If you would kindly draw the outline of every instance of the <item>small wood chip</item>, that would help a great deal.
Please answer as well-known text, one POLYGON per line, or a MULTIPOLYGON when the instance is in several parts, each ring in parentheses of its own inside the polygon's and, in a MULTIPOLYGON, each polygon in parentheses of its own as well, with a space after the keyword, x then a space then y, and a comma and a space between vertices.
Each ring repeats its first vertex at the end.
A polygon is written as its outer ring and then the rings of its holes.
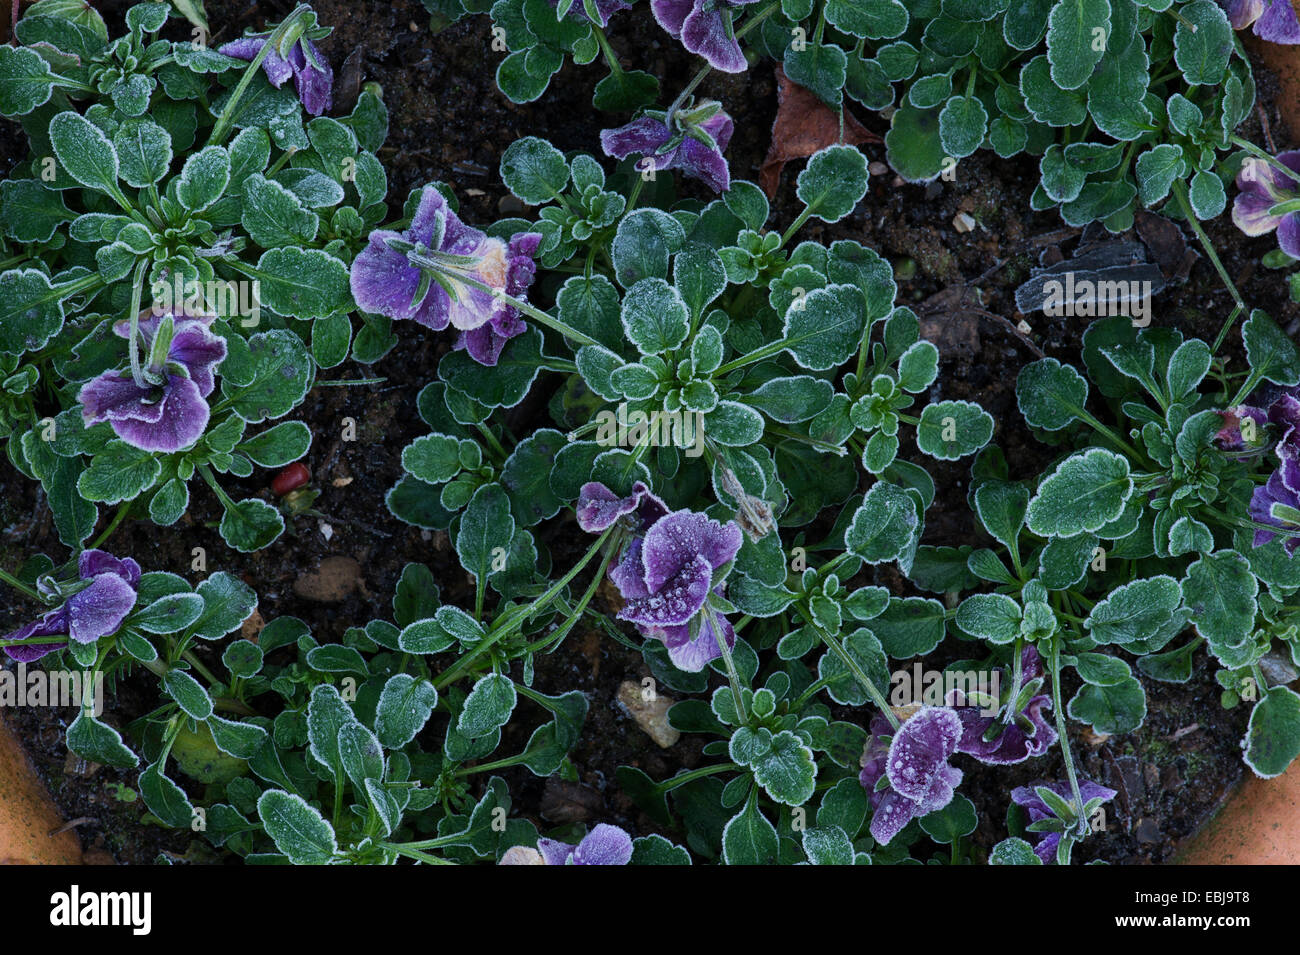
POLYGON ((617 702, 655 742, 661 748, 669 748, 679 740, 681 733, 669 724, 667 718, 668 709, 674 704, 674 699, 658 692, 646 693, 641 684, 627 679, 618 688, 617 702))

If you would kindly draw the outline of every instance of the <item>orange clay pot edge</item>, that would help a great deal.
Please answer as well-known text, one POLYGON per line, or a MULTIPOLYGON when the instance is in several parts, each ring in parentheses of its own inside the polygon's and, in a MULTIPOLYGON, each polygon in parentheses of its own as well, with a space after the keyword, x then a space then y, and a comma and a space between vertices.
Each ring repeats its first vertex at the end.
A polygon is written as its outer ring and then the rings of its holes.
POLYGON ((74 831, 68 831, 52 837, 48 834, 64 823, 20 744, 0 716, 0 864, 80 864, 82 860, 80 843, 74 831))
POLYGON ((1228 793, 1219 811, 1194 835, 1188 839, 1176 858, 1178 865, 1300 865, 1300 761, 1280 777, 1266 780, 1249 774, 1238 787, 1228 793))

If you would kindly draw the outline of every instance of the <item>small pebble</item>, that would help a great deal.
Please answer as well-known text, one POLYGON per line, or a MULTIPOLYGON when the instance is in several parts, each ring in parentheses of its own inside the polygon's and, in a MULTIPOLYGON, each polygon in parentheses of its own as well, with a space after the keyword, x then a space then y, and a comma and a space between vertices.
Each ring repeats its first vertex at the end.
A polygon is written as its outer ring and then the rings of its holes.
POLYGON ((869 164, 869 173, 873 176, 882 176, 888 173, 889 168, 885 163, 878 161, 874 161, 869 164))
POLYGON ((333 603, 341 601, 354 592, 361 580, 361 567, 355 559, 345 556, 331 556, 322 560, 315 571, 303 574, 294 582, 293 589, 297 596, 314 602, 333 603))
POLYGON ((628 679, 619 686, 617 702, 637 723, 639 727, 651 737, 658 746, 666 749, 675 744, 680 738, 680 731, 668 724, 667 711, 674 704, 675 700, 661 693, 655 693, 653 699, 645 699, 642 685, 628 679))
POLYGON ((953 225, 958 233, 968 233, 973 231, 976 226, 976 220, 968 213, 962 212, 953 218, 953 225))

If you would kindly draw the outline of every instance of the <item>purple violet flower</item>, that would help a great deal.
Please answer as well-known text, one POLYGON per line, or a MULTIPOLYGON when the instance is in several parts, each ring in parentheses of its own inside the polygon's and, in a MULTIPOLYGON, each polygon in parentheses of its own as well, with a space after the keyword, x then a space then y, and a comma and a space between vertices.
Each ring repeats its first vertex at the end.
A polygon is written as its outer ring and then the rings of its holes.
MULTIPOLYGON (((134 606, 136 599, 136 588, 141 578, 141 567, 131 558, 119 559, 101 550, 87 550, 80 554, 78 560, 78 578, 68 586, 42 580, 37 587, 43 592, 52 594, 71 593, 62 605, 46 613, 34 621, 5 636, 4 640, 29 639, 35 637, 66 635, 79 643, 88 644, 117 631, 134 606)), ((67 645, 66 640, 60 643, 7 646, 4 651, 15 661, 30 663, 67 645)))
POLYGON ((1237 185, 1240 191, 1233 203, 1232 221, 1247 236, 1260 236, 1276 229, 1279 245, 1288 256, 1300 259, 1300 208, 1279 215, 1270 211, 1280 204, 1300 200, 1300 151, 1289 151, 1278 154, 1277 160, 1286 167, 1297 172, 1293 178, 1260 158, 1250 157, 1245 160, 1237 178, 1237 185))
POLYGON ((870 734, 862 755, 860 781, 868 793, 873 810, 870 831, 877 842, 886 845, 912 820, 943 808, 951 802, 963 773, 948 764, 963 734, 962 722, 952 709, 923 706, 900 726, 889 740, 891 728, 883 714, 877 714, 870 724, 870 734), (883 788, 876 789, 882 778, 888 780, 883 788))
MULTIPOLYGON (((332 106, 333 70, 318 48, 307 36, 301 36, 290 48, 286 58, 274 47, 268 51, 262 62, 262 68, 269 82, 278 89, 292 76, 301 102, 309 115, 320 116, 332 106)), ((234 58, 250 62, 256 58, 270 37, 268 33, 243 37, 218 47, 218 52, 234 58)))
MULTIPOLYGON (((1042 710, 1052 708, 1051 696, 1045 693, 1033 695, 1019 712, 987 716, 980 705, 968 705, 961 690, 954 689, 948 702, 962 723, 962 734, 956 751, 971 756, 983 763, 991 765, 1017 764, 1031 757, 1043 755, 1057 740, 1057 733, 1047 721, 1042 710)), ((1022 686, 1044 675, 1041 659, 1035 647, 1027 644, 1023 649, 1021 671, 1022 686)), ((1015 706, 1015 700, 1010 700, 1004 709, 1009 710, 1015 706)), ((1004 671, 1003 680, 1010 675, 1004 671)))
POLYGON ((537 847, 547 865, 627 865, 632 858, 633 846, 631 836, 619 827, 607 824, 598 824, 575 846, 554 840, 539 838, 537 847))
MULTIPOLYGON (((1220 448, 1228 452, 1256 450, 1264 444, 1262 429, 1265 424, 1275 426, 1278 439, 1273 449, 1279 460, 1278 466, 1265 484, 1255 488, 1249 506, 1249 515, 1256 523, 1275 527, 1286 532, 1284 545, 1289 555, 1300 549, 1300 388, 1293 387, 1264 393, 1265 406, 1242 405, 1219 412, 1225 423, 1216 436, 1220 448), (1253 421, 1257 430, 1254 442, 1248 442, 1243 435, 1243 421, 1253 421)), ((1263 546, 1279 535, 1273 531, 1257 528, 1253 540, 1254 547, 1263 546)))
POLYGON ((518 233, 507 243, 464 224, 435 186, 425 186, 409 228, 403 234, 388 230, 373 230, 366 248, 357 255, 350 273, 351 290, 359 308, 395 319, 411 319, 438 332, 450 325, 462 332, 455 347, 466 349, 474 360, 486 366, 494 366, 506 341, 526 329, 517 309, 505 296, 523 299, 535 276, 534 256, 543 236, 537 232, 518 233), (488 291, 466 283, 464 277, 496 290, 488 291))
MULTIPOLYGON (((1057 818, 1036 791, 1039 785, 1044 786, 1072 804, 1073 792, 1068 782, 1054 782, 1014 788, 1011 793, 1012 801, 1026 810, 1031 824, 1049 818, 1057 818)), ((1044 864, 1051 864, 1055 862, 1062 833, 1046 831, 1034 850, 1044 864)), ((1085 806, 1094 799, 1100 798, 1104 802, 1113 799, 1117 792, 1089 780, 1084 779, 1079 781, 1079 790, 1085 806)))
MULTIPOLYGON (((148 361, 138 376, 131 371, 108 371, 85 383, 79 393, 84 423, 88 427, 107 420, 119 438, 142 450, 171 453, 194 444, 203 434, 211 414, 206 399, 215 388, 215 368, 225 359, 227 350, 224 340, 208 330, 214 316, 203 314, 177 316, 167 312, 162 315, 146 314, 139 319, 138 328, 148 361)), ((123 338, 130 338, 130 321, 124 320, 114 324, 114 331, 123 338)))
MULTIPOLYGON (((1285 533, 1284 546, 1288 555, 1293 555, 1300 546, 1300 461, 1294 456, 1287 454, 1265 484, 1254 489, 1249 506, 1249 515, 1256 523, 1274 526, 1285 533)), ((1254 547, 1260 547, 1270 542, 1278 534, 1264 529, 1256 529, 1253 541, 1254 547)))
POLYGON ((679 114, 674 122, 678 130, 670 129, 665 113, 649 113, 620 128, 603 130, 600 135, 602 147, 606 155, 620 160, 634 153, 646 157, 638 165, 648 162, 657 171, 679 169, 686 175, 700 180, 719 193, 730 189, 729 169, 723 154, 735 129, 732 120, 720 107, 707 115, 717 104, 706 103, 694 110, 679 114))
POLYGON ((749 67, 734 34, 733 11, 758 0, 651 0, 652 11, 659 25, 675 38, 680 40, 688 51, 700 55, 713 67, 723 72, 734 73, 744 72, 749 67))
POLYGON ((1220 0, 1220 4, 1226 12, 1232 29, 1240 30, 1254 23, 1254 33, 1266 41, 1282 44, 1300 44, 1300 20, 1291 0, 1220 0))
POLYGON ((622 499, 597 481, 583 485, 576 510, 580 526, 589 532, 601 532, 622 518, 628 521, 635 536, 609 574, 626 602, 618 617, 634 623, 642 635, 662 640, 675 667, 695 673, 722 655, 718 639, 725 639, 729 648, 735 644, 735 634, 729 621, 705 609, 711 589, 720 596, 725 583, 712 584, 716 572, 734 560, 744 537, 734 520, 723 524, 687 509, 669 513, 665 504, 641 482, 635 483, 629 496, 622 499))
POLYGON ((588 482, 582 486, 576 508, 577 523, 587 533, 601 533, 619 519, 634 514, 632 529, 639 534, 669 513, 666 504, 659 498, 640 480, 633 485, 631 494, 626 498, 619 498, 604 485, 598 482, 588 482))

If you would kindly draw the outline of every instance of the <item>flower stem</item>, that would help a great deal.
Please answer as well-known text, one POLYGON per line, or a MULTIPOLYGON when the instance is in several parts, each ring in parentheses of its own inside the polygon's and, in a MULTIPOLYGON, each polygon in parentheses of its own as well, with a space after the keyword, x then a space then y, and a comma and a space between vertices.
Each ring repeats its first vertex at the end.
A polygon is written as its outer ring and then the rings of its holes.
POLYGON ((34 589, 5 570, 0 569, 0 580, 34 600, 44 603, 42 596, 34 589))
POLYGON ((1255 144, 1233 134, 1229 141, 1233 144, 1243 149, 1293 180, 1300 182, 1300 173, 1286 165, 1255 144))
POLYGON ((730 685, 737 714, 741 721, 741 725, 750 725, 750 716, 744 701, 738 673, 735 666, 731 650, 723 634, 721 623, 712 607, 706 604, 705 609, 717 645, 722 657, 730 685))
POLYGON ((1238 308, 1232 314, 1220 332, 1213 351, 1216 352, 1224 340, 1239 311, 1245 311, 1247 306, 1219 257, 1211 241, 1190 206, 1185 183, 1180 180, 1173 183, 1173 192, 1184 215, 1221 279, 1233 298, 1238 308))
POLYGON ((224 107, 213 127, 206 145, 220 145, 228 134, 236 114, 235 109, 266 57, 304 14, 310 10, 309 5, 299 3, 281 22, 269 36, 247 68, 224 107))
POLYGON ((880 690, 845 649, 839 641, 816 624, 808 613, 801 606, 798 610, 800 615, 819 637, 822 641, 846 666, 895 730, 899 730, 900 722, 880 690))
POLYGON ((1061 635, 1059 632, 1052 637, 1052 650, 1051 661, 1053 692, 1053 707, 1062 754, 1078 815, 1079 834, 1088 824, 1084 814, 1084 805, 1069 744, 1067 728, 1065 720, 1065 708, 1062 704, 1060 674, 1060 651, 1061 635))
POLYGON ((105 528, 92 542, 87 549, 97 549, 107 540, 128 515, 134 502, 132 499, 120 505, 111 521, 105 528))

